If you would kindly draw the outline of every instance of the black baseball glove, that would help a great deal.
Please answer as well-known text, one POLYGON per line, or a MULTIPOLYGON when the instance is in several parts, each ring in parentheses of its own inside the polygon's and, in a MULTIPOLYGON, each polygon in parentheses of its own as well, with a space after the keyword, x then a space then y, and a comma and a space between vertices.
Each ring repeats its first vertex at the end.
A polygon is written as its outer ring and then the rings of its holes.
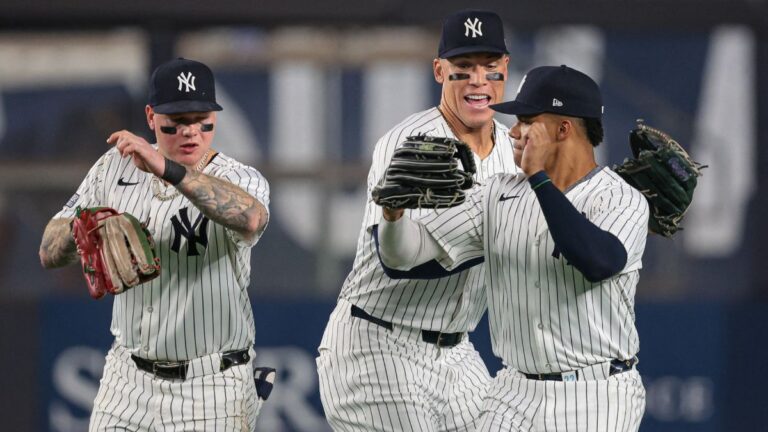
POLYGON ((629 134, 630 145, 634 158, 625 160, 624 164, 612 167, 624 180, 644 194, 648 200, 651 212, 649 220, 650 231, 669 238, 681 228, 680 223, 692 200, 698 177, 705 166, 692 160, 686 151, 666 133, 648 126, 639 121, 637 125, 629 134))
POLYGON ((471 150, 467 144, 451 138, 423 136, 408 136, 405 142, 394 151, 390 164, 380 182, 372 191, 372 198, 377 205, 390 208, 444 208, 456 206, 465 201, 465 190, 471 188, 474 183, 473 178, 476 168, 471 150), (461 170, 457 158, 461 163, 461 170))

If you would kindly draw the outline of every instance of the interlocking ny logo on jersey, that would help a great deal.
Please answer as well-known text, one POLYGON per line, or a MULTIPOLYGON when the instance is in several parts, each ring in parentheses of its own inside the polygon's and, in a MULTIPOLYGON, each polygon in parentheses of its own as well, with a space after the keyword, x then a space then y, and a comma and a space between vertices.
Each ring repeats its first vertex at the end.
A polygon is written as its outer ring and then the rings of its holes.
POLYGON ((469 17, 464 24, 465 26, 465 37, 469 37, 471 31, 471 38, 475 38, 478 36, 483 36, 482 29, 482 22, 478 18, 474 18, 473 22, 469 17))
POLYGON ((193 72, 188 72, 186 76, 182 71, 177 78, 179 84, 178 91, 182 91, 182 87, 185 87, 184 91, 188 93, 192 90, 196 90, 195 83, 196 77, 191 73, 193 72))
POLYGON ((177 253, 180 251, 181 239, 182 236, 187 239, 187 256, 199 256, 197 245, 200 244, 205 249, 208 243, 207 234, 207 227, 209 219, 200 213, 194 223, 191 225, 188 214, 188 207, 180 208, 178 218, 175 214, 171 219, 174 231, 174 238, 171 249, 177 253))

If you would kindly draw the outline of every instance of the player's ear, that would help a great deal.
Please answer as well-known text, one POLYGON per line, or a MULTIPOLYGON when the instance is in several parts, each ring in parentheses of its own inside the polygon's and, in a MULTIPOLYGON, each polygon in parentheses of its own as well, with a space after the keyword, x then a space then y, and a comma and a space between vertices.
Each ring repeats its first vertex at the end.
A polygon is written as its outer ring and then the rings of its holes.
POLYGON ((154 112, 150 105, 146 105, 145 108, 145 112, 148 125, 150 129, 154 131, 155 129, 155 125, 154 112))
POLYGON ((443 73, 444 70, 439 58, 435 58, 433 61, 433 69, 434 77, 437 83, 442 84, 443 84, 444 80, 443 73))
POLYGON ((557 132, 557 139, 562 140, 566 138, 570 134, 572 130, 573 124, 570 120, 566 119, 560 121, 557 132))

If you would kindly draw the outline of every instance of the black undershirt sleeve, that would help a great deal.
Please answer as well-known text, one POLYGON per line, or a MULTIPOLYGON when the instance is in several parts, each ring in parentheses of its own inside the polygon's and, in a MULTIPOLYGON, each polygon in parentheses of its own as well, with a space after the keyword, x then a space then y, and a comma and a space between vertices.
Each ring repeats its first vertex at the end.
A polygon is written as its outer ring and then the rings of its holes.
POLYGON ((591 222, 585 215, 580 213, 560 190, 556 188, 544 171, 540 171, 528 179, 538 199, 553 239, 557 248, 566 260, 583 274, 585 278, 591 282, 598 282, 614 276, 625 267, 627 260, 627 252, 620 240, 610 232, 601 229, 591 222))

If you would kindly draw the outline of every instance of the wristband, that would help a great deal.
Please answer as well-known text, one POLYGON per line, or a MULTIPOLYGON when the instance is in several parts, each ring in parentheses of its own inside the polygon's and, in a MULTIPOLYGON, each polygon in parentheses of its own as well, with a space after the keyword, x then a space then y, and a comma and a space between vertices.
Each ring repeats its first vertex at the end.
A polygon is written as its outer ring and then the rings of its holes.
POLYGON ((552 181, 548 176, 544 170, 542 170, 532 175, 528 179, 529 183, 533 191, 535 191, 540 187, 545 184, 552 181))
POLYGON ((165 167, 163 175, 160 177, 164 180, 174 186, 178 185, 182 181, 185 176, 187 172, 185 167, 165 157, 165 167))
POLYGON ((534 191, 546 183, 551 182, 551 179, 548 178, 538 183, 534 186, 532 188, 534 191))

